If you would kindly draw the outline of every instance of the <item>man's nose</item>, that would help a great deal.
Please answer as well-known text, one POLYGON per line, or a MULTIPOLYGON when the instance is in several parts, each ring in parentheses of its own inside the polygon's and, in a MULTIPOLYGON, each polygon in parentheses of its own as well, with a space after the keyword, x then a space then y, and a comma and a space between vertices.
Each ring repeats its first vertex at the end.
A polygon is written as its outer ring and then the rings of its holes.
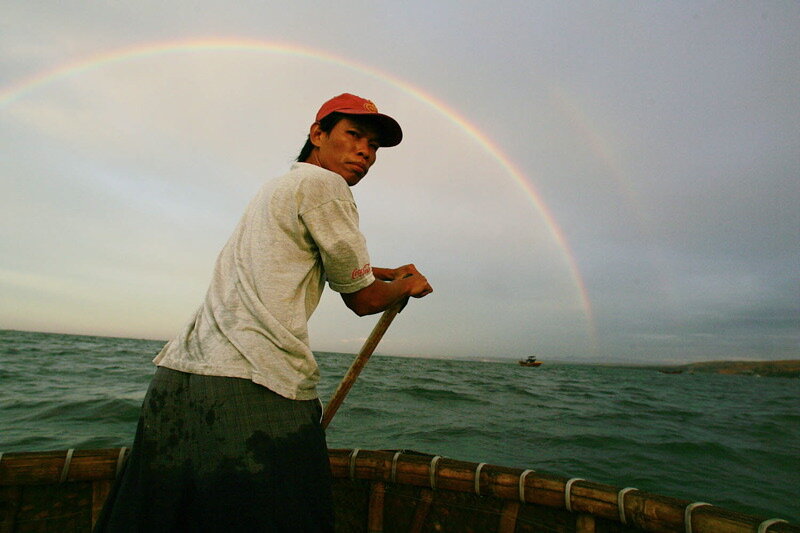
POLYGON ((369 144, 369 140, 362 138, 357 141, 357 153, 366 159, 370 158, 371 150, 369 144))

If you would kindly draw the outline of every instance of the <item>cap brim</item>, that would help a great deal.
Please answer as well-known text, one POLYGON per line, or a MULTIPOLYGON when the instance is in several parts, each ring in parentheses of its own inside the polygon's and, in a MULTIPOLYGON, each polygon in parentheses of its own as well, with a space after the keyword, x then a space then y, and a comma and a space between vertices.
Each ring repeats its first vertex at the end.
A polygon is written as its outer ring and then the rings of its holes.
POLYGON ((381 147, 392 147, 397 145, 402 141, 403 135, 402 129, 397 121, 390 116, 379 113, 362 112, 347 110, 341 110, 337 112, 347 115, 353 115, 369 117, 378 125, 381 147))
POLYGON ((401 127, 397 121, 388 115, 376 114, 375 117, 381 125, 381 130, 380 134, 382 147, 392 147, 398 145, 402 140, 403 135, 401 127))

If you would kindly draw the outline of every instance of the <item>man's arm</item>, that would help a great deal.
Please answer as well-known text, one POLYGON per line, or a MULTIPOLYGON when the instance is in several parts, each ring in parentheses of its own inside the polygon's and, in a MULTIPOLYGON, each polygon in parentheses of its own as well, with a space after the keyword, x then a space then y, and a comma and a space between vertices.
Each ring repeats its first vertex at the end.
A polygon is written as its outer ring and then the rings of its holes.
POLYGON ((373 267, 372 271, 376 279, 371 285, 353 293, 342 293, 341 296, 347 307, 360 316, 373 314, 383 311, 408 296, 419 298, 423 297, 432 292, 432 288, 425 277, 419 273, 412 263, 395 269, 389 269, 373 267))
POLYGON ((396 269, 391 269, 376 267, 372 267, 372 272, 376 279, 383 281, 392 281, 396 279, 394 273, 396 269))

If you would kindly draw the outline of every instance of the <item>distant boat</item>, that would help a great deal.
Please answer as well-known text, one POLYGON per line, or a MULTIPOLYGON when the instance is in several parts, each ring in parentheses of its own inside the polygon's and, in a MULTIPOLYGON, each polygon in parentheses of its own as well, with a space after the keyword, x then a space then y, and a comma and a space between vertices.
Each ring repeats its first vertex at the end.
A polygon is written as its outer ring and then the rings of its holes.
POLYGON ((663 369, 658 371, 665 374, 680 374, 684 371, 679 369, 675 370, 663 369))
POLYGON ((537 361, 535 356, 528 356, 527 359, 518 361, 519 365, 523 366, 536 367, 540 366, 543 362, 537 361))

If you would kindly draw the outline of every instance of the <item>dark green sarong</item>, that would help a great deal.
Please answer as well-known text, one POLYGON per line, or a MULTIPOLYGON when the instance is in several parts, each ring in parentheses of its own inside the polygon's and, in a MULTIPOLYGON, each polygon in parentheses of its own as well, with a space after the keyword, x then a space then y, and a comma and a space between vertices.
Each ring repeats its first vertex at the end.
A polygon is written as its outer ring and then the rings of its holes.
POLYGON ((333 530, 330 469, 324 432, 320 425, 321 406, 318 400, 301 401, 284 398, 264 387, 245 379, 190 374, 159 367, 145 397, 133 447, 125 468, 110 495, 94 532, 113 532, 222 531, 228 533, 239 531, 313 532, 333 530))

